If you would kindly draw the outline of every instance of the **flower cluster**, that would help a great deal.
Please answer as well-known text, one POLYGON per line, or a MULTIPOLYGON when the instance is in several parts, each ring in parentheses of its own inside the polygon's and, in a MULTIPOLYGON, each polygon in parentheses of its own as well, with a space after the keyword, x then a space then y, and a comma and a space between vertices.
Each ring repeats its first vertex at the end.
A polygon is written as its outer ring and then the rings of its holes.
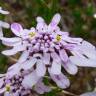
POLYGON ((17 62, 10 67, 8 69, 6 73, 7 74, 2 75, 0 81, 0 93, 1 93, 5 92, 5 96, 10 96, 10 94, 13 94, 13 96, 29 96, 27 95, 31 93, 31 90, 34 90, 41 94, 51 91, 51 88, 43 84, 43 78, 45 75, 50 76, 51 79, 56 83, 58 87, 63 88, 63 89, 69 87, 70 83, 68 78, 65 76, 63 71, 61 71, 62 66, 69 74, 74 75, 78 72, 78 67, 76 66, 91 67, 96 67, 96 50, 94 46, 88 42, 82 39, 83 38, 78 38, 70 37, 68 32, 65 32, 61 31, 58 25, 61 17, 60 14, 55 14, 51 21, 52 22, 48 25, 47 25, 42 17, 37 17, 36 22, 37 20, 37 24, 36 28, 33 27, 29 29, 23 29, 23 28, 20 24, 16 23, 11 24, 11 28, 12 32, 16 35, 16 37, 10 38, 4 37, 3 34, 0 38, 3 44, 8 46, 12 48, 11 49, 3 51, 2 54, 9 56, 14 55, 19 52, 22 52, 20 57, 17 62))

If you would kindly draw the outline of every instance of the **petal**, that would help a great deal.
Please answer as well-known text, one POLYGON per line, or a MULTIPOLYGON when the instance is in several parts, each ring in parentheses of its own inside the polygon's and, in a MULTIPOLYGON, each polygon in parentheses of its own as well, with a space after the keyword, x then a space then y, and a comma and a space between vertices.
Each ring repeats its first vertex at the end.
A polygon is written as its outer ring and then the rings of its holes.
POLYGON ((52 52, 51 55, 52 59, 56 61, 57 62, 61 62, 61 60, 57 53, 56 52, 52 52))
POLYGON ((57 75, 61 73, 61 64, 54 61, 53 61, 52 65, 50 69, 51 73, 55 75, 57 75))
POLYGON ((40 81, 35 85, 34 90, 39 94, 44 94, 44 92, 50 92, 51 90, 52 89, 48 86, 44 85, 44 83, 40 81))
POLYGON ((46 65, 50 65, 50 54, 48 53, 43 53, 43 55, 42 59, 44 64, 46 65))
POLYGON ((22 85, 26 88, 32 88, 38 81, 40 79, 37 75, 35 71, 31 73, 30 74, 25 76, 22 82, 22 85))
POLYGON ((78 65, 78 66, 89 67, 96 67, 96 61, 91 59, 82 58, 78 56, 70 56, 70 58, 69 58, 72 63, 78 65))
POLYGON ((5 14, 5 15, 10 13, 7 11, 2 10, 2 7, 0 7, 0 12, 1 14, 5 14))
POLYGON ((22 34, 20 32, 24 31, 23 30, 22 26, 18 23, 15 23, 11 24, 11 29, 13 33, 17 36, 20 36, 22 34))
POLYGON ((42 17, 38 17, 37 16, 36 21, 40 23, 40 22, 44 22, 44 19, 42 17))
POLYGON ((4 78, 0 78, 0 88, 3 86, 4 82, 4 78))
POLYGON ((7 90, 4 94, 4 96, 11 96, 11 95, 7 90))
POLYGON ((11 43, 18 42, 22 41, 21 40, 21 38, 17 37, 11 38, 1 37, 0 39, 3 41, 11 43))
POLYGON ((3 89, 0 89, 0 95, 5 92, 5 88, 1 88, 3 89))
POLYGON ((36 68, 36 72, 38 76, 44 76, 46 72, 46 68, 42 60, 38 59, 40 60, 37 60, 36 68))
POLYGON ((7 28, 9 28, 11 26, 7 23, 2 21, 0 21, 0 27, 7 28))
POLYGON ((63 62, 62 61, 62 65, 69 74, 75 75, 78 71, 78 70, 77 66, 70 61, 69 61, 65 63, 63 62))
POLYGON ((32 58, 28 60, 20 65, 21 69, 27 70, 32 68, 35 64, 37 61, 37 59, 33 57, 32 58))
POLYGON ((68 56, 65 50, 63 50, 63 49, 59 51, 59 54, 62 61, 67 62, 68 60, 68 56))
POLYGON ((55 26, 59 24, 57 23, 59 23, 61 18, 60 13, 59 15, 58 13, 54 15, 50 24, 50 26, 55 26))
POLYGON ((11 55, 15 55, 17 52, 26 50, 26 46, 24 45, 17 45, 19 46, 14 46, 13 49, 2 51, 2 54, 10 56, 11 55))
POLYGON ((65 88, 69 87, 70 83, 68 78, 64 75, 62 73, 58 75, 52 75, 54 74, 50 73, 50 69, 48 70, 52 79, 57 85, 57 86, 61 88, 65 88))
POLYGON ((28 51, 24 51, 21 55, 18 61, 18 63, 22 63, 27 60, 29 56, 29 52, 28 51))

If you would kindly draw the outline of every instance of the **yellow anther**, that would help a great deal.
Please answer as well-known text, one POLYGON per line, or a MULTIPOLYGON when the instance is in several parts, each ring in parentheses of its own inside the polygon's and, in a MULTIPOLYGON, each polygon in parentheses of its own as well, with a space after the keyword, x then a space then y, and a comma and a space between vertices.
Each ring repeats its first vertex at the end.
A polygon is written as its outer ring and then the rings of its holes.
POLYGON ((30 32, 29 35, 31 37, 33 37, 37 34, 34 32, 30 32))
POLYGON ((6 91, 10 91, 10 85, 8 83, 6 86, 6 91))
POLYGON ((56 38, 57 41, 60 41, 61 40, 61 36, 59 35, 57 35, 56 38))

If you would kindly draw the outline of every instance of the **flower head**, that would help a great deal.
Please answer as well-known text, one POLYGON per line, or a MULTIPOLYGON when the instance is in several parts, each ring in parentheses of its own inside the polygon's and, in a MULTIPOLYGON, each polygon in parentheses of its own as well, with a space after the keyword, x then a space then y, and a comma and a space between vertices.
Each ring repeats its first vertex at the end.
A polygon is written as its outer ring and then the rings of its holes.
MULTIPOLYGON (((21 51, 22 51, 22 54, 17 63, 10 68, 9 69, 7 75, 12 78, 13 76, 18 74, 22 68, 26 73, 26 71, 31 73, 29 74, 27 74, 22 81, 24 88, 28 88, 30 89, 35 85, 38 87, 37 82, 46 75, 46 71, 48 71, 51 78, 57 85, 58 87, 63 88, 67 88, 70 84, 69 79, 65 76, 63 72, 61 72, 61 67, 62 67, 70 74, 75 75, 78 71, 78 67, 76 66, 91 67, 96 67, 96 50, 94 46, 81 38, 76 38, 70 37, 68 32, 65 32, 61 31, 58 25, 60 21, 61 16, 59 14, 55 14, 55 15, 48 26, 42 17, 37 17, 37 24, 36 28, 32 27, 31 29, 23 29, 21 25, 17 23, 13 23, 11 26, 11 28, 12 32, 18 37, 10 38, 2 37, 1 39, 3 43, 5 45, 13 47, 12 49, 3 51, 2 53, 6 55, 13 55, 21 51), (10 76, 10 72, 12 73, 10 76)), ((36 91, 42 93, 47 91, 42 90, 45 88, 43 88, 38 91, 36 91)), ((37 89, 39 89, 38 88, 34 88, 37 89)))

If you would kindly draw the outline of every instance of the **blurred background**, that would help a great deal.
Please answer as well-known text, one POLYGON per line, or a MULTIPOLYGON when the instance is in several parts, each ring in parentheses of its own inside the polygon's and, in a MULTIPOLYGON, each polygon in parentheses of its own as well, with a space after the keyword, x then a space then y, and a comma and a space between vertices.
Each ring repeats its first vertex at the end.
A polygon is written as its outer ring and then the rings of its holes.
MULTIPOLYGON (((29 28, 36 25, 36 18, 37 16, 41 16, 45 19, 48 24, 55 13, 60 13, 62 17, 60 24, 59 24, 62 30, 70 32, 70 36, 82 37, 84 39, 90 42, 95 45, 96 45, 96 0, 0 0, 0 6, 4 8, 3 9, 7 10, 11 13, 9 15, 5 16, 0 14, 0 19, 5 21, 11 24, 13 22, 18 22, 22 24, 23 26, 24 27, 29 28)), ((66 91, 73 93, 78 95, 79 94, 86 92, 95 90, 96 84, 96 78, 95 80, 96 74, 96 69, 94 68, 79 68, 79 71, 77 75, 75 76, 70 75, 66 73, 66 76, 67 74, 70 80, 71 84, 71 85, 66 91)), ((15 59, 12 58, 18 58, 18 55, 15 56, 11 58, 5 56, 1 54, 0 55, 0 72, 2 73, 6 72, 7 69, 10 65, 15 63, 15 59)), ((41 95, 39 96, 72 96, 70 95, 64 95, 64 92, 61 90, 57 89, 54 89, 52 92, 41 95)), ((14 36, 9 29, 4 29, 4 32, 5 36, 9 37, 14 36)), ((1 51, 7 48, 3 45, 0 45, 0 51, 1 51)), ((46 80, 45 80, 46 82, 48 81, 46 80)), ((34 94, 33 96, 35 96, 34 94)), ((74 96, 76 96, 75 94, 74 96)))

